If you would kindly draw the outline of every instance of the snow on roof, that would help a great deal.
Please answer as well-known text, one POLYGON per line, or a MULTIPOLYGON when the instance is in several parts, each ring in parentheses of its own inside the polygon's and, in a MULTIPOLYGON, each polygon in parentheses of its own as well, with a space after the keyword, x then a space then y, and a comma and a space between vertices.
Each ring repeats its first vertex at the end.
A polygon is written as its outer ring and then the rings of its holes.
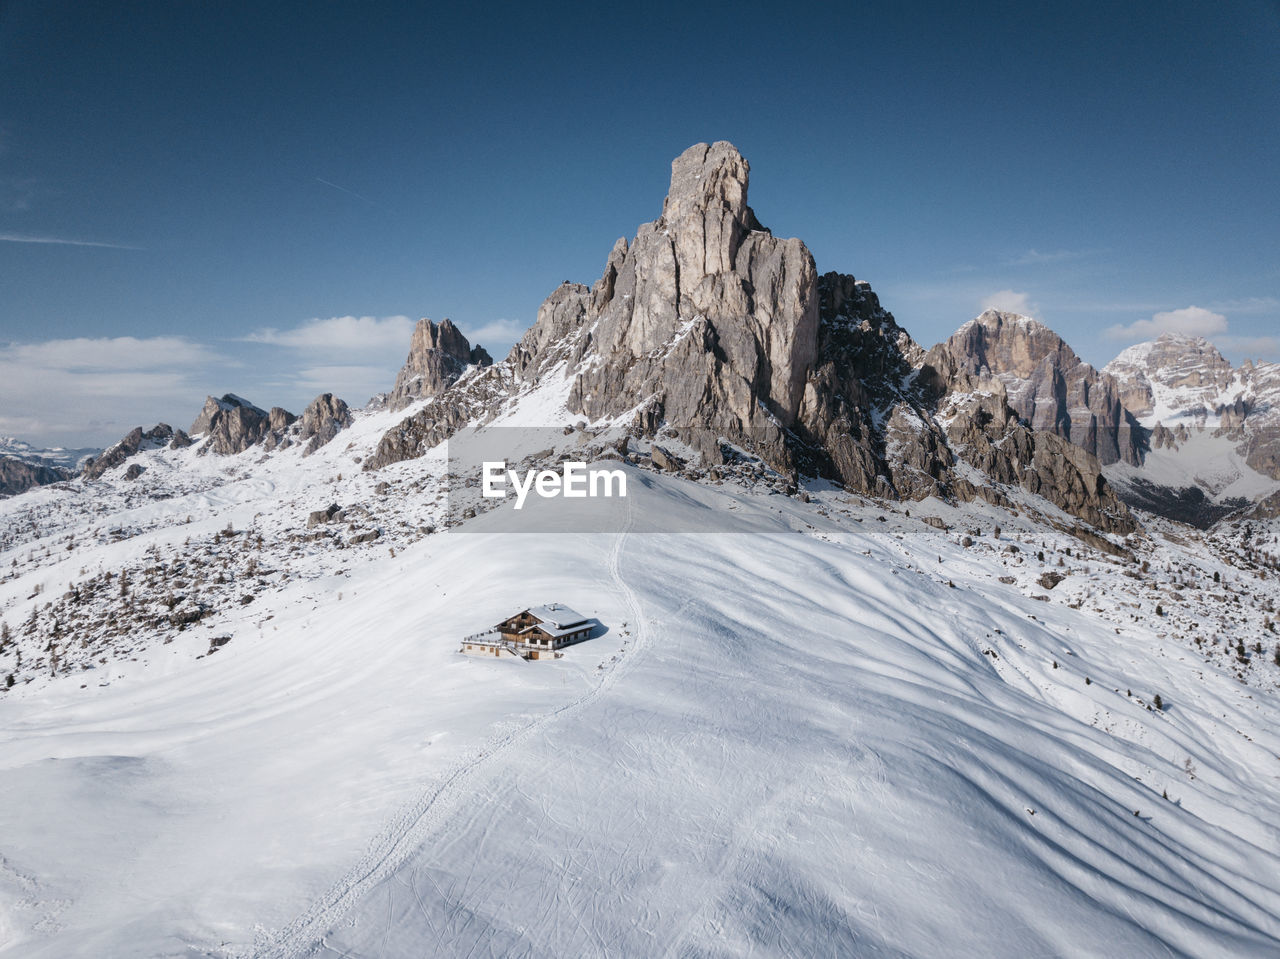
POLYGON ((554 638, 559 638, 589 628, 587 621, 582 621, 577 623, 562 626, 558 626, 545 622, 528 626, 519 631, 521 636, 538 630, 554 638))
POLYGON ((562 604, 556 603, 549 603, 544 605, 532 607, 528 610, 529 614, 543 623, 555 628, 563 629, 580 625, 586 622, 587 617, 562 604))

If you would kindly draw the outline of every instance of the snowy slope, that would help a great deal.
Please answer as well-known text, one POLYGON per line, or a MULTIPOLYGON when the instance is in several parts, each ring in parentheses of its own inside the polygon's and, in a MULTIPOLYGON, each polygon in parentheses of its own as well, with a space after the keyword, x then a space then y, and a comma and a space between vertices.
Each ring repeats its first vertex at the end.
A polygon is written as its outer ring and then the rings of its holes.
MULTIPOLYGON (((810 504, 743 485, 708 486, 636 469, 620 532, 511 535, 509 505, 449 532, 421 533, 440 509, 429 460, 362 475, 355 460, 388 424, 368 415, 315 456, 199 458, 194 451, 157 451, 140 483, 189 484, 188 492, 157 500, 135 483, 93 493, 104 513, 86 515, 76 491, 41 490, 0 506, 16 539, 34 516, 50 530, 5 551, 0 562, 21 558, 0 599, 6 623, 73 581, 80 570, 202 544, 230 522, 263 531, 263 565, 275 569, 251 605, 225 607, 172 639, 72 675, 31 678, 0 699, 0 956, 632 954, 1081 955, 1273 955, 1280 946, 1276 667, 1262 609, 1275 598, 1276 527, 1255 523, 1230 542, 1167 525, 1132 543, 1150 569, 1094 551, 1045 523, 1063 516, 925 503, 891 509, 814 487, 810 504), (459 638, 535 601, 558 600, 599 618, 609 631, 550 662, 478 661, 456 654, 459 638), (327 498, 369 503, 385 536, 359 548, 288 537, 327 498), (639 532, 696 523, 708 511, 741 519, 726 532, 685 535, 639 532), (86 543, 64 560, 40 548, 102 526, 131 532, 86 543), (1068 576, 1051 592, 1035 581, 1054 569, 1068 576), (1225 643, 1239 637, 1251 645, 1244 662, 1225 643), (921 512, 937 514, 952 530, 926 527, 921 512), (216 654, 204 654, 212 635, 232 637, 216 654)), ((564 500, 533 502, 533 510, 565 510, 564 500)))

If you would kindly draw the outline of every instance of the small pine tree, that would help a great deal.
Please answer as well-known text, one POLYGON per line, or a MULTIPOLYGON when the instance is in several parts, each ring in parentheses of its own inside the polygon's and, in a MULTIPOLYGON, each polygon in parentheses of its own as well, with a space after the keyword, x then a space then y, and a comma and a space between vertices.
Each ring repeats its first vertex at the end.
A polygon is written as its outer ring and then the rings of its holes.
POLYGON ((1153 704, 1157 710, 1163 711, 1164 707, 1163 701, 1161 696, 1157 693, 1153 698, 1153 704))
POLYGON ((1164 612, 1162 604, 1157 604, 1155 611, 1155 614, 1159 617, 1164 617, 1164 612))
POLYGON ((1216 583, 1220 583, 1221 579, 1220 572, 1215 569, 1213 576, 1213 581, 1216 583))

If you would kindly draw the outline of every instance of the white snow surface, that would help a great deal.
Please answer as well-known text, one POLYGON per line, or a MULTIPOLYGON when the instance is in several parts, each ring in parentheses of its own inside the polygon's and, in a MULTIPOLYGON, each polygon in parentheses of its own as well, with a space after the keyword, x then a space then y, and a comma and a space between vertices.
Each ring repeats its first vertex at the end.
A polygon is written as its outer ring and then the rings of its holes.
MULTIPOLYGON (((92 573, 159 556, 193 555, 228 523, 261 532, 264 567, 251 605, 229 605, 165 643, 139 635, 130 654, 0 692, 0 957, 773 956, 1275 956, 1280 949, 1280 703, 1261 608, 1277 583, 1220 558, 1195 531, 1156 521, 1131 544, 1153 566, 1147 575, 1039 522, 1029 501, 1017 515, 982 505, 874 504, 813 483, 810 503, 746 486, 701 484, 632 467, 623 528, 613 533, 513 534, 509 505, 446 532, 421 532, 441 515, 438 455, 363 474, 357 461, 406 412, 367 414, 311 458, 296 449, 219 459, 190 450, 144 452, 142 478, 40 490, 1 503, 0 616, 16 630, 31 611, 92 573), (608 632, 545 662, 460 656, 460 639, 549 596, 601 621, 608 632), (367 503, 384 535, 359 547, 288 538, 328 501, 367 503), (747 532, 655 533, 712 511, 735 514, 747 532), (1247 667, 1222 654, 1235 639, 1268 645, 1247 667), (1068 575, 1052 592, 1035 582, 1050 567, 1068 575), (215 655, 204 652, 213 635, 232 637, 215 655)), ((560 529, 578 501, 530 499, 520 523, 560 529)), ((1258 548, 1279 552, 1275 524, 1254 531, 1258 548)), ((550 389, 538 409, 560 409, 550 389)))
POLYGON ((1144 478, 1175 489, 1198 486, 1217 502, 1237 498, 1259 501, 1280 489, 1280 481, 1252 469, 1239 451, 1240 439, 1205 429, 1194 429, 1175 448, 1163 447, 1147 451, 1141 468, 1120 461, 1104 467, 1103 471, 1110 482, 1123 484, 1134 479, 1144 478))

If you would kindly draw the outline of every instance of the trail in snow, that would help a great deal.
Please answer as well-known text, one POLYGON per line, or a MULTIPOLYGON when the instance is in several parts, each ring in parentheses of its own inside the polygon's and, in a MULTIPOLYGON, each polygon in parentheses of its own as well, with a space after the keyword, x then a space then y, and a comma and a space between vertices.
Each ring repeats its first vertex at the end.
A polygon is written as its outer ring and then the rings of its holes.
POLYGON ((312 954, 319 948, 331 949, 324 936, 362 896, 371 891, 377 884, 392 876, 415 850, 425 844, 432 832, 444 824, 457 801, 474 792, 473 785, 488 765, 538 731, 559 720, 589 707, 626 671, 647 643, 649 630, 638 598, 621 573, 622 552, 635 524, 634 508, 629 499, 624 528, 615 536, 607 564, 612 581, 624 597, 635 630, 629 653, 626 644, 595 686, 584 695, 510 733, 488 741, 476 754, 446 774, 443 781, 428 788, 419 798, 389 821, 371 841, 369 851, 335 884, 290 925, 266 941, 256 944, 250 955, 264 959, 285 959, 312 954))

